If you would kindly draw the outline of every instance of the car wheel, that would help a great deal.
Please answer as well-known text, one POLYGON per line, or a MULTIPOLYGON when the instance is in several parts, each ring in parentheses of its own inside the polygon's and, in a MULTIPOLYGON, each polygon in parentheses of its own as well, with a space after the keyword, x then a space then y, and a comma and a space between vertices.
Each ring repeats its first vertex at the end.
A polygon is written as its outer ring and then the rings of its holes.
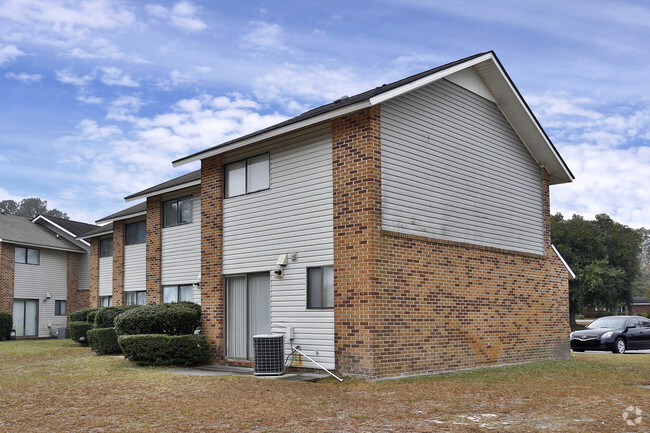
POLYGON ((625 341, 621 338, 617 338, 615 342, 615 347, 614 345, 613 353, 624 354, 626 350, 626 345, 625 341))

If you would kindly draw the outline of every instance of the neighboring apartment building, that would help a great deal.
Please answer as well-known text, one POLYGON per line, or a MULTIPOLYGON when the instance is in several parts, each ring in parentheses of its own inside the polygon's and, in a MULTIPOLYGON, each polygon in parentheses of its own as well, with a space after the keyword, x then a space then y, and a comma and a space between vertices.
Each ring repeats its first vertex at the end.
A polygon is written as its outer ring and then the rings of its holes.
MULTIPOLYGON (((193 285, 195 298, 203 307, 203 332, 208 335, 217 362, 251 363, 253 334, 287 333, 287 355, 292 343, 321 364, 345 374, 367 377, 388 377, 568 357, 568 278, 572 274, 550 242, 549 185, 571 182, 572 175, 495 56, 489 51, 308 111, 288 121, 175 161, 175 166, 201 160, 200 170, 129 196, 129 200, 147 199, 137 211, 127 210, 103 219, 112 222, 112 232, 91 237, 91 302, 100 302, 102 270, 99 256, 102 235, 112 239, 112 302, 124 304, 126 292, 145 289, 146 303, 164 301, 169 287, 177 286, 176 299, 181 298, 181 286, 193 285), (145 264, 146 277, 129 287, 131 254, 124 244, 125 234, 137 219, 146 221, 145 252, 133 252, 133 263, 145 264), (191 211, 183 200, 192 197, 191 211), (168 214, 175 225, 167 226, 168 214)), ((315 367, 298 357, 297 366, 315 367)))
POLYGON ((49 337, 55 335, 58 327, 66 327, 70 313, 87 306, 89 289, 89 244, 76 238, 96 226, 79 222, 41 215, 31 220, 24 217, 5 214, 0 214, 0 310, 12 313, 18 337, 49 337))

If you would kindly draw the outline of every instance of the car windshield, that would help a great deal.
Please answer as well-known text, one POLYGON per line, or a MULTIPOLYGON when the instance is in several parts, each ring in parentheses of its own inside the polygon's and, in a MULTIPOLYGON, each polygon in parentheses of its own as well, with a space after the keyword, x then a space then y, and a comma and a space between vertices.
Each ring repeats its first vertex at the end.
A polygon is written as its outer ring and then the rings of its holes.
POLYGON ((586 327, 590 329, 602 328, 619 329, 623 329, 627 320, 627 317, 604 317, 596 320, 586 327))

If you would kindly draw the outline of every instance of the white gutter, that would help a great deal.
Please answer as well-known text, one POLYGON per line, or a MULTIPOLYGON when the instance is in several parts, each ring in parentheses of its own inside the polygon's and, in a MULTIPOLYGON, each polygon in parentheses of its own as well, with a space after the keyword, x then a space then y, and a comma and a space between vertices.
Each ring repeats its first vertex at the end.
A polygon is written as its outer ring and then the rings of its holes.
POLYGON ((75 239, 80 241, 87 245, 88 246, 90 246, 90 244, 84 240, 82 239, 78 239, 77 235, 67 230, 55 223, 48 219, 42 215, 38 215, 33 221, 32 219, 32 223, 35 223, 38 219, 42 219, 41 218, 59 229, 64 232, 68 234, 75 239))
POLYGON ((143 212, 139 212, 122 216, 117 218, 111 219, 107 219, 97 220, 96 222, 97 224, 104 223, 109 223, 117 221, 120 221, 132 218, 139 216, 146 215, 146 211, 141 211, 143 212))
POLYGON ((313 125, 345 115, 371 106, 369 100, 368 100, 340 108, 305 120, 281 127, 253 137, 239 141, 210 150, 205 151, 186 157, 180 159, 173 162, 173 168, 213 156, 251 144, 278 136, 313 125))
POLYGON ((16 246, 35 247, 39 249, 48 249, 61 251, 65 251, 79 253, 85 253, 86 251, 79 247, 76 249, 60 247, 32 243, 20 241, 6 240, 0 239, 0 242, 10 243, 16 246))
POLYGON ((108 231, 96 233, 89 236, 86 236, 80 237, 77 239, 86 239, 101 236, 107 235, 113 233, 112 229, 111 231, 108 231))
POLYGON ((158 190, 145 194, 125 198, 125 201, 128 202, 134 201, 140 199, 146 199, 146 198, 163 194, 176 191, 182 189, 188 188, 192 186, 199 185, 201 184, 201 180, 199 178, 198 180, 192 181, 175 186, 160 190, 158 190))

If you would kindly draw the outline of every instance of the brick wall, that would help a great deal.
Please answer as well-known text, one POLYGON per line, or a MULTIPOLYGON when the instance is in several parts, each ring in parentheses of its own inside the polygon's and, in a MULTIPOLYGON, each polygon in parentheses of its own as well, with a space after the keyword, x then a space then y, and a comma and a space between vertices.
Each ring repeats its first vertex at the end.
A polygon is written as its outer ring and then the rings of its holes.
POLYGON ((147 197, 146 222, 146 299, 147 303, 162 303, 161 267, 162 263, 162 205, 161 196, 147 197))
POLYGON ((124 221, 115 221, 113 224, 113 288, 112 297, 113 305, 117 306, 125 304, 124 287, 124 258, 125 236, 125 226, 124 221))
POLYGON ((90 248, 89 255, 90 253, 89 293, 88 308, 95 308, 99 306, 99 246, 100 240, 98 237, 90 238, 90 248))
POLYGON ((633 305, 631 308, 631 314, 634 315, 646 314, 650 314, 650 305, 633 305))
POLYGON ((202 332, 207 335, 214 360, 219 361, 223 360, 224 324, 224 283, 222 273, 223 201, 224 193, 223 166, 221 156, 215 156, 202 160, 201 170, 201 295, 202 317, 202 332))
POLYGON ((14 245, 0 242, 0 312, 6 312, 13 313, 14 283, 14 245))
POLYGON ((333 120, 335 315, 336 369, 346 374, 371 378, 401 376, 502 364, 567 358, 569 325, 567 271, 550 248, 550 219, 548 193, 548 178, 544 172, 542 178, 545 221, 546 255, 540 256, 443 241, 381 230, 381 159, 379 106, 333 120))
POLYGON ((68 252, 67 271, 67 297, 66 310, 68 324, 70 313, 89 307, 89 290, 79 290, 78 287, 80 255, 78 253, 68 252))

